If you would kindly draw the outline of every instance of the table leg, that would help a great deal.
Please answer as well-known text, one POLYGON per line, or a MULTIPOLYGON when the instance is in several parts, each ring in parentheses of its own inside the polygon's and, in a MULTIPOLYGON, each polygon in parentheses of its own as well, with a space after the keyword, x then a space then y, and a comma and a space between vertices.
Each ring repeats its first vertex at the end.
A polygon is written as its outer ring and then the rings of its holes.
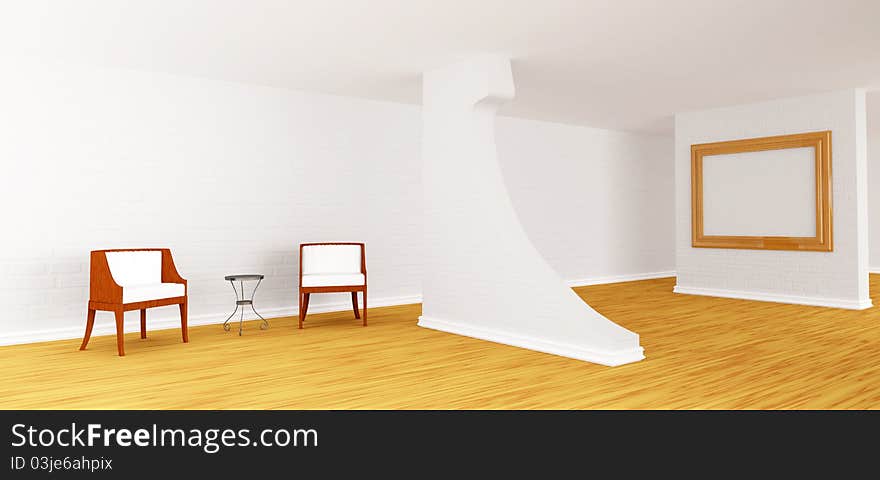
POLYGON ((251 301, 250 305, 253 311, 262 321, 261 326, 260 324, 260 329, 264 330, 269 328, 269 324, 267 320, 260 315, 255 309, 253 304, 253 300, 255 296, 256 291, 260 285, 263 279, 259 279, 253 289, 250 301, 251 301))
POLYGON ((223 325, 224 330, 228 332, 229 331, 231 327, 228 323, 231 318, 238 312, 239 305, 236 302, 236 306, 235 309, 225 321, 223 325))
POLYGON ((255 309, 253 305, 253 303, 250 304, 250 305, 253 311, 262 321, 260 328, 264 330, 268 328, 269 328, 269 322, 258 313, 255 309))

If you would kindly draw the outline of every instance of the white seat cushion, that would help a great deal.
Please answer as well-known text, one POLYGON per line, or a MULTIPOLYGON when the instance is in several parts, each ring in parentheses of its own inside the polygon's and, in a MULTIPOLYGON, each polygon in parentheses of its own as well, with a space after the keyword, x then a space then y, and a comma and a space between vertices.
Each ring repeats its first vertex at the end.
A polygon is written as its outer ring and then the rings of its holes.
POLYGON ((334 274, 304 274, 302 277, 302 287, 341 286, 361 286, 365 284, 365 277, 363 273, 334 274))
POLYGON ((171 298, 184 296, 185 292, 185 288, 184 284, 178 283, 155 283, 157 284, 130 286, 123 286, 123 304, 171 298))

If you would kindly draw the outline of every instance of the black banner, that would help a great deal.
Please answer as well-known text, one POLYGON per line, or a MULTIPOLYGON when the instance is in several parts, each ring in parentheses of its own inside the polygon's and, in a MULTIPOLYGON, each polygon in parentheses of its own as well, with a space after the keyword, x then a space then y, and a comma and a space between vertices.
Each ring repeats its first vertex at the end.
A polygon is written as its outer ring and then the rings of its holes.
POLYGON ((175 478, 185 473, 224 478, 274 472, 336 474, 357 471, 362 473, 451 474, 476 466, 498 472, 549 474, 560 469, 575 469, 587 476, 608 469, 623 474, 638 469, 715 475, 703 465, 710 464, 727 472, 754 473, 752 465, 778 465, 788 472, 801 469, 816 473, 837 453, 848 461, 835 464, 835 473, 873 458, 876 449, 872 438, 880 425, 880 416, 875 412, 716 412, 576 411, 0 411, 3 429, 3 478, 111 478, 148 475, 175 478))

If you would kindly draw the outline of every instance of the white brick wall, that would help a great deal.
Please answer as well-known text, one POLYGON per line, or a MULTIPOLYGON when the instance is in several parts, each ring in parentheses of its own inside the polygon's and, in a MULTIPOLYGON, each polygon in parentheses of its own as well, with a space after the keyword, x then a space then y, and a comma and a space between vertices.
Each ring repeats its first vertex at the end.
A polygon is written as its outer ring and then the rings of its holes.
MULTIPOLYGON (((420 150, 421 115, 417 107, 136 71, 21 65, 0 78, 0 154, 2 165, 0 259, 0 301, 5 313, 0 319, 0 344, 82 336, 88 295, 88 252, 93 249, 167 246, 173 251, 180 273, 189 280, 191 324, 221 322, 233 309, 233 294, 224 274, 255 272, 267 275, 255 299, 256 308, 269 317, 296 313, 298 243, 306 241, 347 240, 367 242, 371 305, 418 301, 421 292, 422 188, 420 150)), ((542 250, 568 280, 651 272, 670 264, 667 251, 642 249, 634 256, 587 247, 614 243, 622 223, 603 216, 599 197, 616 190, 641 192, 636 202, 618 210, 621 216, 649 209, 662 215, 664 198, 671 194, 662 161, 650 147, 659 140, 567 126, 505 119, 499 124, 499 148, 511 155, 514 194, 525 207, 543 196, 526 182, 530 171, 541 176, 543 185, 564 185, 546 195, 568 192, 552 217, 541 220, 534 210, 525 213, 527 229, 534 234, 542 250), (547 234, 555 230, 563 236, 585 236, 597 224, 605 243, 593 244, 547 234), (614 164, 643 173, 638 164, 643 158, 651 164, 635 185, 614 164), (583 197, 596 200, 584 205, 576 189, 579 181, 590 182, 583 197), (515 151, 520 149, 543 160, 534 162, 515 151), (555 144, 555 130, 566 142, 555 144)), ((176 326, 177 308, 163 307, 149 311, 152 326, 176 326)), ((312 309, 348 308, 348 297, 332 294, 313 297, 312 309)), ((99 312, 95 334, 112 332, 112 315, 99 312)), ((658 235, 658 245, 672 241, 668 232, 646 230, 643 236, 658 235)), ((130 329, 136 328, 137 311, 128 314, 130 329)))
MULTIPOLYGON (((235 306, 232 288, 223 279, 225 274, 255 272, 267 275, 256 296, 255 307, 268 317, 295 313, 299 242, 344 240, 367 242, 371 304, 418 301, 420 292, 421 202, 419 147, 420 119, 418 107, 163 75, 104 69, 43 68, 29 65, 0 80, 0 157, 3 163, 3 187, 0 191, 4 231, 0 253, 0 302, 5 310, 0 320, 0 344, 33 339, 82 336, 88 297, 89 253, 90 249, 170 246, 180 272, 190 283, 190 313, 194 324, 223 321, 235 306)), ((148 314, 153 325, 175 325, 179 316, 175 307, 152 309, 148 314)), ((333 304, 351 305, 347 295, 316 295, 311 302, 316 312, 333 304)), ((110 330, 113 315, 99 312, 97 328, 101 332, 110 330)), ((135 325, 139 313, 130 311, 126 318, 135 325)))
POLYGON ((624 277, 648 273, 670 275, 675 268, 675 231, 673 141, 671 137, 643 135, 537 121, 498 117, 496 131, 498 152, 506 185, 519 218, 536 248, 563 278, 587 284, 590 277, 624 277))
POLYGON ((867 209, 864 109, 864 91, 846 90, 817 95, 676 115, 675 154, 676 216, 676 251, 677 291, 821 305, 861 308, 871 305, 868 295, 867 209), (690 144, 814 131, 832 130, 833 210, 834 252, 802 252, 691 248, 690 144))

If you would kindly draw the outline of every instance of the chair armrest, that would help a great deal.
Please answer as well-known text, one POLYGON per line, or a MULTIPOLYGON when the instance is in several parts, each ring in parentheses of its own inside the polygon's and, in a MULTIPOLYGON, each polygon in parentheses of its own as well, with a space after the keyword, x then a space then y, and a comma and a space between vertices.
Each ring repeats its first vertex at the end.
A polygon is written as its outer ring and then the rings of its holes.
POLYGON ((105 252, 101 251, 92 251, 90 261, 90 301, 105 303, 122 303, 123 290, 121 286, 116 283, 110 271, 105 252))
MULTIPOLYGON (((171 254, 170 249, 162 249, 162 283, 181 283, 187 286, 187 281, 178 273, 171 254)), ((186 293, 186 286, 185 291, 186 293)))

